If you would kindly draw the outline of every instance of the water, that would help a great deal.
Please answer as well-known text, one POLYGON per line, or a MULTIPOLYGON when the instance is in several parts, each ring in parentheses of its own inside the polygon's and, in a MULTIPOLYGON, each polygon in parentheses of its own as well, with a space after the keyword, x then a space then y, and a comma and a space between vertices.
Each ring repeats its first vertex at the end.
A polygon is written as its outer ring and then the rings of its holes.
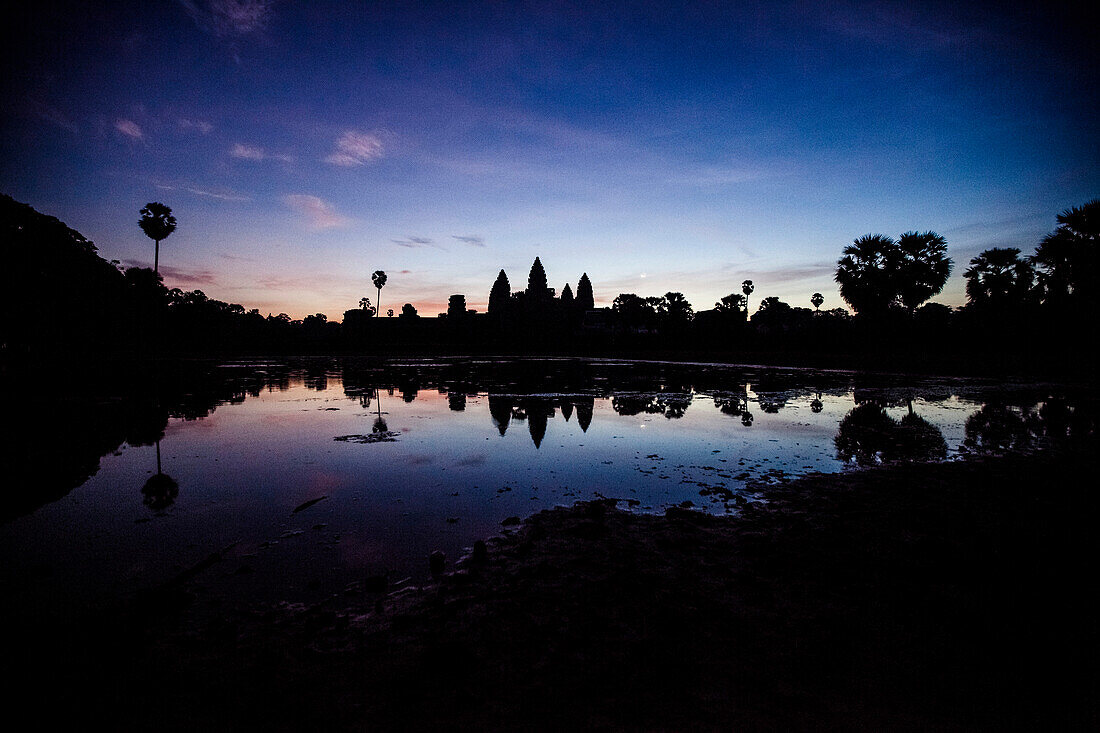
POLYGON ((323 360, 159 367, 106 396, 62 395, 41 410, 47 422, 62 420, 70 427, 49 439, 14 440, 5 464, 14 478, 22 461, 31 480, 8 482, 0 536, 0 590, 29 613, 61 613, 61 609, 102 606, 164 583, 214 552, 229 548, 222 561, 198 575, 198 592, 223 603, 308 600, 339 592, 349 584, 377 574, 418 583, 427 576, 427 555, 439 549, 453 562, 477 539, 501 533, 504 520, 593 497, 615 497, 635 511, 656 512, 677 504, 722 514, 761 498, 762 485, 810 472, 838 472, 884 462, 955 459, 967 453, 1036 449, 1094 431, 1092 397, 1055 385, 1009 385, 967 380, 923 379, 762 368, 566 360, 455 360, 381 362, 323 360))

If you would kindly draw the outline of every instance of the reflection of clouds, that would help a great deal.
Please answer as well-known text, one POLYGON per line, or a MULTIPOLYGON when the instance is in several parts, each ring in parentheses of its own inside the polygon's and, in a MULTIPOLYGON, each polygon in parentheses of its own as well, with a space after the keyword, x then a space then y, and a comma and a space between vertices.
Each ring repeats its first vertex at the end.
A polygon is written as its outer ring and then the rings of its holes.
POLYGON ((406 463, 413 465, 426 465, 435 461, 434 457, 426 454, 414 454, 406 457, 406 463))
POLYGON ((480 466, 486 463, 486 456, 482 455, 473 455, 456 461, 453 465, 457 467, 475 467, 480 466))

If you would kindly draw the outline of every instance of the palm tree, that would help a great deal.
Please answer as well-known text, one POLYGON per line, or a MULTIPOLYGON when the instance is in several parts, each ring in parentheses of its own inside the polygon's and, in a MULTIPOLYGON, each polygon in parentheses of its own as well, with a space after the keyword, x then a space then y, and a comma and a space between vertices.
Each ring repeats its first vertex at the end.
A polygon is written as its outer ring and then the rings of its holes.
POLYGON ((812 294, 810 301, 814 307, 816 312, 820 307, 824 301, 823 295, 819 291, 812 294))
POLYGON ((162 203, 154 202, 149 202, 140 211, 141 218, 138 223, 143 232, 155 242, 154 272, 159 274, 159 242, 175 231, 177 222, 170 208, 162 203))
POLYGON ((1016 305, 1022 303, 1032 288, 1034 277, 1034 270, 1028 261, 1020 257, 1020 250, 1016 248, 992 248, 982 252, 970 261, 970 266, 964 274, 967 281, 966 290, 968 301, 973 305, 1016 305))
POLYGON ((893 273, 896 268, 896 242, 890 237, 879 234, 867 234, 857 239, 843 250, 842 257, 838 260, 835 280, 839 285, 841 297, 858 313, 881 313, 886 311, 896 298, 893 273))
POLYGON ((715 303, 714 309, 720 313, 729 314, 742 313, 747 314, 747 297, 736 293, 732 293, 721 298, 721 300, 715 303))
POLYGON ((1030 261, 1039 269, 1038 279, 1046 302, 1056 302, 1071 299, 1094 303, 1097 295, 1097 258, 1100 239, 1100 199, 1095 199, 1079 207, 1073 207, 1062 212, 1057 218, 1059 224, 1056 230, 1044 237, 1030 261))
POLYGON ((379 270, 372 273, 372 280, 377 290, 378 296, 376 302, 376 309, 375 313, 378 314, 381 312, 380 307, 380 293, 387 281, 387 274, 383 271, 379 270))
POLYGON ((944 237, 932 231, 920 232, 913 231, 902 234, 896 242, 897 252, 897 260, 894 273, 897 296, 903 305, 912 313, 922 303, 942 290, 953 268, 953 261, 946 255, 947 243, 944 237))
POLYGON ((670 323, 678 325, 685 325, 693 319, 694 315, 694 310, 690 303, 682 293, 678 292, 667 292, 663 298, 659 309, 661 313, 670 323))
POLYGON ((752 280, 745 280, 742 284, 742 292, 745 297, 745 310, 748 314, 749 303, 748 298, 754 291, 754 285, 752 280))

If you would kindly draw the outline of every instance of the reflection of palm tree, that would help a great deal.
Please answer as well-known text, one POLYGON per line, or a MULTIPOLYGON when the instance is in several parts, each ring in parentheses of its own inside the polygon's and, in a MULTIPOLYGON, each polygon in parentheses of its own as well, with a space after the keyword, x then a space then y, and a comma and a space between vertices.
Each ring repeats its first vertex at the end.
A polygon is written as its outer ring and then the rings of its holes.
POLYGON ((178 483, 172 478, 162 472, 161 463, 160 441, 158 437, 156 441, 157 473, 146 481, 142 489, 143 503, 154 511, 160 511, 170 506, 178 495, 178 483))
POLYGON ((823 408, 823 403, 821 399, 821 392, 817 392, 815 397, 810 403, 810 407, 812 412, 816 414, 822 412, 823 408))
POLYGON ((1033 415, 1030 411, 1018 412, 1003 404, 988 403, 968 418, 965 424, 965 434, 964 445, 968 450, 984 453, 997 453, 1026 450, 1032 446, 1038 431, 1033 415))
POLYGON ((895 461, 940 460, 946 457, 947 449, 946 441, 938 428, 912 412, 911 403, 909 413, 898 422, 890 417, 880 403, 867 402, 852 409, 841 422, 834 442, 839 460, 865 465, 895 461))
POLYGON ((838 459, 847 462, 854 462, 860 465, 872 465, 886 459, 892 446, 893 433, 897 425, 880 404, 869 402, 857 406, 850 411, 841 422, 834 440, 838 459))

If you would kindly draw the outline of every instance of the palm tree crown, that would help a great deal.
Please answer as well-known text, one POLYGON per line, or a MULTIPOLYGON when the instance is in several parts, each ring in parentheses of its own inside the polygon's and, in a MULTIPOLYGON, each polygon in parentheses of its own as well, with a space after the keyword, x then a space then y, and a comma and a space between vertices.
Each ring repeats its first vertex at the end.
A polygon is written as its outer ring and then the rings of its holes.
POLYGON ((984 251, 970 261, 970 266, 964 273, 967 282, 966 291, 969 302, 975 304, 1007 303, 1011 301, 1024 301, 1033 284, 1034 274, 1032 266, 1027 260, 1020 257, 1020 250, 1016 248, 992 248, 984 251))
POLYGON ((385 286, 388 278, 384 271, 379 270, 372 273, 372 281, 377 290, 378 296, 376 302, 376 314, 380 314, 381 312, 380 290, 385 286))
POLYGON ((143 232, 155 242, 155 249, 154 272, 159 272, 159 242, 167 237, 176 230, 177 222, 170 207, 158 202, 149 202, 140 211, 141 218, 138 223, 143 232))

